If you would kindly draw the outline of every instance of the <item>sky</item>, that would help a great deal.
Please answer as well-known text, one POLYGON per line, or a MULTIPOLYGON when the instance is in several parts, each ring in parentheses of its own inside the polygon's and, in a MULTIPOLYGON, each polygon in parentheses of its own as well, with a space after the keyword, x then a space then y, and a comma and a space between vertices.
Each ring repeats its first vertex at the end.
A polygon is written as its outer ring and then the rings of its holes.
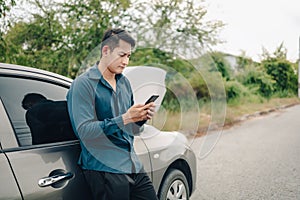
POLYGON ((300 20, 300 0, 206 0, 207 6, 207 18, 213 20, 217 19, 222 21, 226 24, 220 33, 220 39, 225 40, 225 43, 217 46, 214 48, 217 50, 235 55, 241 55, 242 51, 245 51, 246 55, 257 61, 261 60, 262 48, 266 48, 272 54, 278 46, 283 42, 284 47, 287 49, 287 59, 294 62, 298 59, 299 55, 300 20))

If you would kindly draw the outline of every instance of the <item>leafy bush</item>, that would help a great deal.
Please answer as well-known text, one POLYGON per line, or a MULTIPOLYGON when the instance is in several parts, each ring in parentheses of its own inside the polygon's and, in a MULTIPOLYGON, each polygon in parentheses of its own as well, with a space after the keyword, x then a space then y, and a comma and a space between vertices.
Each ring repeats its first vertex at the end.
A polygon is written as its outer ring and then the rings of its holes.
POLYGON ((206 83, 202 76, 198 73, 194 73, 190 79, 190 83, 193 88, 198 99, 206 99, 210 96, 208 88, 206 83))
POLYGON ((239 82, 237 81, 227 81, 225 87, 227 99, 228 102, 236 101, 243 97, 248 96, 250 93, 250 91, 243 85, 239 82))
POLYGON ((248 66, 245 70, 245 71, 241 73, 236 77, 238 81, 242 83, 244 85, 252 89, 253 89, 254 93, 257 93, 264 97, 269 98, 271 97, 274 91, 273 85, 275 82, 272 78, 272 77, 262 70, 260 68, 252 66, 248 66))
POLYGON ((294 65, 296 65, 287 60, 286 54, 287 56, 287 51, 285 47, 284 48, 283 43, 281 43, 277 49, 271 54, 266 50, 264 48, 263 60, 261 63, 262 67, 266 70, 267 74, 269 74, 275 82, 274 85, 274 90, 276 93, 280 92, 280 95, 284 95, 297 94, 298 84, 297 75, 297 71, 294 65))
MULTIPOLYGON (((211 64, 216 66, 217 70, 221 73, 222 77, 226 79, 226 81, 231 79, 233 73, 229 64, 224 58, 224 55, 221 53, 217 52, 213 52, 210 54, 213 61, 211 64)), ((213 71, 215 70, 213 69, 212 69, 213 71)))
POLYGON ((297 92, 298 86, 297 79, 297 75, 294 71, 292 65, 289 61, 281 59, 271 58, 272 59, 264 60, 261 65, 265 68, 267 73, 275 80, 274 87, 274 88, 276 92, 286 91, 286 90, 291 92, 292 93, 296 94, 297 92))

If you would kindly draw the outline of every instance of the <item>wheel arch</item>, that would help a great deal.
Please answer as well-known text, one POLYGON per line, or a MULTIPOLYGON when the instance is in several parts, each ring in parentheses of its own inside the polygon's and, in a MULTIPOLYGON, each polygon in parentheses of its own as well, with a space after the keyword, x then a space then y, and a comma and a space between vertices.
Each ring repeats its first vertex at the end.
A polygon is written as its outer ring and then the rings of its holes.
POLYGON ((164 174, 161 182, 159 187, 158 194, 162 193, 161 192, 162 185, 164 182, 166 178, 170 171, 174 170, 175 169, 180 170, 185 176, 187 180, 189 189, 189 196, 190 196, 194 186, 193 187, 192 175, 191 170, 187 162, 183 159, 179 159, 175 161, 174 161, 167 169, 164 174))

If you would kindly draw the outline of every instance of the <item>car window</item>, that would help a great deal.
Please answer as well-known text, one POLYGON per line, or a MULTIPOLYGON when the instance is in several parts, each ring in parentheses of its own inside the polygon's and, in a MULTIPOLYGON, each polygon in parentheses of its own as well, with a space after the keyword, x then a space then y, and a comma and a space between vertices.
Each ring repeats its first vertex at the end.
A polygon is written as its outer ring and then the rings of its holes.
POLYGON ((0 77, 0 83, 1 87, 0 94, 3 103, 12 123, 16 136, 20 146, 26 146, 34 144, 41 144, 76 139, 72 131, 69 121, 66 121, 67 112, 66 101, 66 95, 68 88, 47 81, 16 77, 0 77), (32 101, 39 95, 44 97, 43 101, 32 101), (27 96, 27 99, 23 98, 27 96))

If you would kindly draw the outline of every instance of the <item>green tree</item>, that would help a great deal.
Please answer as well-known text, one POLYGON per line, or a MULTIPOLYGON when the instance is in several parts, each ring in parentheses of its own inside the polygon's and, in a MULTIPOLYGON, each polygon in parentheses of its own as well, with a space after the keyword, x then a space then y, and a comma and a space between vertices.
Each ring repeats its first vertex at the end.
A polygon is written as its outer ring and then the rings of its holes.
POLYGON ((10 28, 4 37, 7 47, 0 57, 2 62, 6 62, 35 67, 62 74, 67 75, 66 65, 68 60, 67 57, 68 54, 66 49, 67 45, 63 40, 63 35, 64 29, 57 16, 55 11, 51 8, 44 8, 37 0, 35 3, 40 12, 33 14, 32 18, 29 23, 20 21, 10 28))
POLYGON ((91 51, 97 46, 101 43, 102 36, 104 32, 107 28, 115 26, 116 21, 119 15, 131 5, 129 0, 114 1, 116 0, 70 0, 63 4, 62 12, 63 23, 65 27, 65 39, 69 46, 72 46, 72 49, 69 67, 70 72, 74 71, 76 72, 82 64, 82 62, 91 51))
POLYGON ((206 21, 204 17, 208 13, 204 5, 198 1, 192 0, 183 1, 181 0, 167 0, 147 1, 142 0, 134 2, 128 11, 123 13, 123 20, 120 24, 131 30, 138 33, 138 40, 143 42, 147 47, 148 43, 156 48, 170 51, 173 53, 181 55, 188 56, 187 54, 193 54, 196 50, 201 52, 204 47, 210 47, 219 42, 217 35, 218 35, 219 31, 223 26, 222 22, 217 20, 213 21, 206 21))
POLYGON ((6 17, 7 13, 11 10, 12 7, 16 5, 16 4, 15 0, 0 0, 0 57, 5 57, 7 52, 6 51, 7 47, 8 47, 4 39, 3 40, 3 36, 5 32, 11 24, 9 19, 6 17))
POLYGON ((16 4, 15 0, 0 0, 0 48, 6 47, 5 46, 5 45, 2 37, 4 33, 8 28, 11 24, 11 22, 9 18, 7 18, 7 13, 9 13, 12 7, 14 7, 16 4))
POLYGON ((10 10, 11 6, 15 5, 15 0, 8 0, 10 1, 4 0, 0 0, 0 19, 1 17, 6 15, 6 12, 10 10))
POLYGON ((7 45, 0 50, 0 61, 5 62, 13 63, 45 69, 51 71, 74 78, 76 73, 85 57, 100 43, 104 30, 109 27, 113 26, 114 17, 129 6, 129 1, 125 0, 117 2, 113 0, 81 0, 77 1, 73 0, 65 3, 61 3, 54 1, 31 0, 27 2, 32 11, 28 11, 28 17, 26 20, 20 20, 12 26, 4 36, 4 42, 0 44, 7 45))
MULTIPOLYGON (((132 3, 128 0, 114 1, 116 0, 72 0, 61 3, 57 1, 31 0, 27 2, 32 11, 28 10, 29 18, 26 17, 26 21, 21 19, 14 24, 4 36, 4 42, 0 45, 4 45, 0 52, 0 58, 2 62, 7 62, 47 69, 74 78, 78 69, 82 66, 82 62, 93 49, 99 45, 104 31, 109 27, 122 26, 137 33, 138 42, 142 35, 146 41, 147 34, 139 34, 146 30, 156 30, 155 34, 167 36, 171 30, 170 37, 165 37, 167 43, 178 45, 175 49, 187 50, 181 45, 186 41, 193 41, 186 38, 197 38, 198 43, 212 45, 217 42, 216 36, 219 29, 223 24, 219 21, 205 22, 204 17, 207 12, 204 7, 195 1, 184 1, 178 0, 147 2, 140 1, 132 3), (182 35, 188 36, 183 38, 182 35)), ((155 62, 173 66, 187 74, 193 70, 191 67, 184 68, 181 59, 174 58, 175 53, 165 54, 170 51, 159 48, 164 42, 159 39, 159 45, 153 51, 155 62)), ((196 48, 190 47, 193 51, 202 48, 196 48)))

